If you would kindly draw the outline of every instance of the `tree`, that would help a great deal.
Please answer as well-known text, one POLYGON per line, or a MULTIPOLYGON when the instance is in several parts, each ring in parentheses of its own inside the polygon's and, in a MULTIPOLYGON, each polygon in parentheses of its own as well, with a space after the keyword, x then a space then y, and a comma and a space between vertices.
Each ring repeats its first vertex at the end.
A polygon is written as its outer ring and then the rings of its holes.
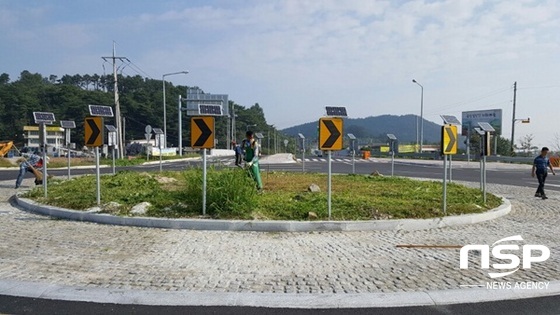
POLYGON ((553 136, 552 143, 551 147, 553 151, 558 152, 560 152, 560 133, 554 133, 553 136))
POLYGON ((529 154, 533 148, 533 144, 534 136, 531 134, 526 134, 520 141, 520 149, 524 151, 524 153, 529 154))

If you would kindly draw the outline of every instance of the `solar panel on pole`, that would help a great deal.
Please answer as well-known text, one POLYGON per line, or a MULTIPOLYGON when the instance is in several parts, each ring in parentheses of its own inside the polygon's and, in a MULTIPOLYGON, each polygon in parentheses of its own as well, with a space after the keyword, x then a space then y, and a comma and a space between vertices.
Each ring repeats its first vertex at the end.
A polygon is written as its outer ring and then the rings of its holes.
POLYGON ((114 117, 112 108, 111 106, 97 105, 90 105, 92 104, 88 105, 89 109, 90 115, 94 116, 103 117, 114 117))
POLYGON ((483 131, 490 132, 495 132, 495 129, 489 124, 491 123, 485 122, 479 122, 478 124, 483 131))
POLYGON ((457 117, 450 115, 440 115, 440 116, 444 122, 444 124, 450 124, 457 125, 461 125, 461 123, 458 119, 457 117))
POLYGON ((345 107, 326 106, 325 108, 326 110, 326 114, 327 116, 340 117, 347 117, 347 111, 345 107))
POLYGON ((206 104, 200 104, 198 105, 199 111, 199 115, 223 116, 223 110, 222 105, 206 104))
POLYGON ((111 125, 105 125, 106 129, 110 132, 117 132, 117 130, 115 126, 111 125))
POLYGON ((47 124, 51 124, 55 121, 56 121, 54 114, 51 112, 33 112, 34 119, 36 124, 42 123, 47 124))
POLYGON ((60 122, 60 126, 65 129, 71 129, 76 128, 76 126, 75 121, 71 121, 63 120, 61 121, 60 122))

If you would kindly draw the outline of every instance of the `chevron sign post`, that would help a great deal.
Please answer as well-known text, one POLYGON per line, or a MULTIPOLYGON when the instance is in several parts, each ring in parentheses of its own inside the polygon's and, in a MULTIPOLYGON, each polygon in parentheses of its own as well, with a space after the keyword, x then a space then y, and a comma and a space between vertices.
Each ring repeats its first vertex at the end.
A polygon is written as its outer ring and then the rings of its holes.
POLYGON ((327 191, 328 199, 327 197, 328 218, 330 221, 331 217, 332 182, 332 151, 338 150, 342 150, 343 146, 343 120, 341 117, 347 117, 347 112, 345 107, 338 107, 326 106, 326 113, 328 117, 320 118, 319 121, 319 149, 328 152, 328 176, 327 191))

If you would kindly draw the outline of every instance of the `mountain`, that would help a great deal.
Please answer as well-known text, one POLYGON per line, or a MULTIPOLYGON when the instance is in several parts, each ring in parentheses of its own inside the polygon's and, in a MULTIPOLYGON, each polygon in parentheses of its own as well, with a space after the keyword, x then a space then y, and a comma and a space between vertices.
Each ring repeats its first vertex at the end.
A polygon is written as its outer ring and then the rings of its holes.
MULTIPOLYGON (((343 134, 353 133, 358 138, 367 138, 374 139, 383 143, 386 138, 386 134, 392 133, 398 138, 400 143, 416 143, 416 130, 417 118, 420 125, 420 120, 418 116, 414 115, 404 115, 400 116, 394 115, 383 115, 379 116, 362 118, 344 118, 343 134)), ((286 134, 292 136, 297 136, 300 132, 307 137, 313 139, 317 138, 318 128, 318 121, 307 123, 295 126, 281 130, 286 134)), ((424 119, 424 143, 428 144, 433 143, 439 143, 441 135, 441 126, 433 122, 424 119)))

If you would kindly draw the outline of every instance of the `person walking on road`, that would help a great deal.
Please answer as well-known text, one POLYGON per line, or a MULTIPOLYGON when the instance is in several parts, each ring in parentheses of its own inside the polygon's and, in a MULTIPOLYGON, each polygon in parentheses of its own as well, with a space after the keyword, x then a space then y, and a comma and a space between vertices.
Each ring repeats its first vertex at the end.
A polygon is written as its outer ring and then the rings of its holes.
POLYGON ((262 190, 263 186, 260 174, 259 161, 259 147, 258 142, 254 139, 252 131, 246 131, 246 139, 242 143, 243 150, 245 154, 244 159, 246 163, 246 168, 249 170, 252 177, 255 181, 258 189, 260 191, 262 190))
POLYGON ((546 179, 548 172, 549 167, 553 175, 556 175, 547 155, 549 150, 547 147, 543 147, 541 151, 540 155, 535 158, 532 169, 532 177, 538 176, 537 177, 539 185, 535 194, 535 197, 539 197, 543 199, 548 199, 544 191, 544 187, 546 179))
POLYGON ((235 143, 237 142, 233 141, 232 140, 233 149, 234 147, 235 157, 235 165, 241 167, 242 160, 243 158, 243 154, 241 146, 235 143))

